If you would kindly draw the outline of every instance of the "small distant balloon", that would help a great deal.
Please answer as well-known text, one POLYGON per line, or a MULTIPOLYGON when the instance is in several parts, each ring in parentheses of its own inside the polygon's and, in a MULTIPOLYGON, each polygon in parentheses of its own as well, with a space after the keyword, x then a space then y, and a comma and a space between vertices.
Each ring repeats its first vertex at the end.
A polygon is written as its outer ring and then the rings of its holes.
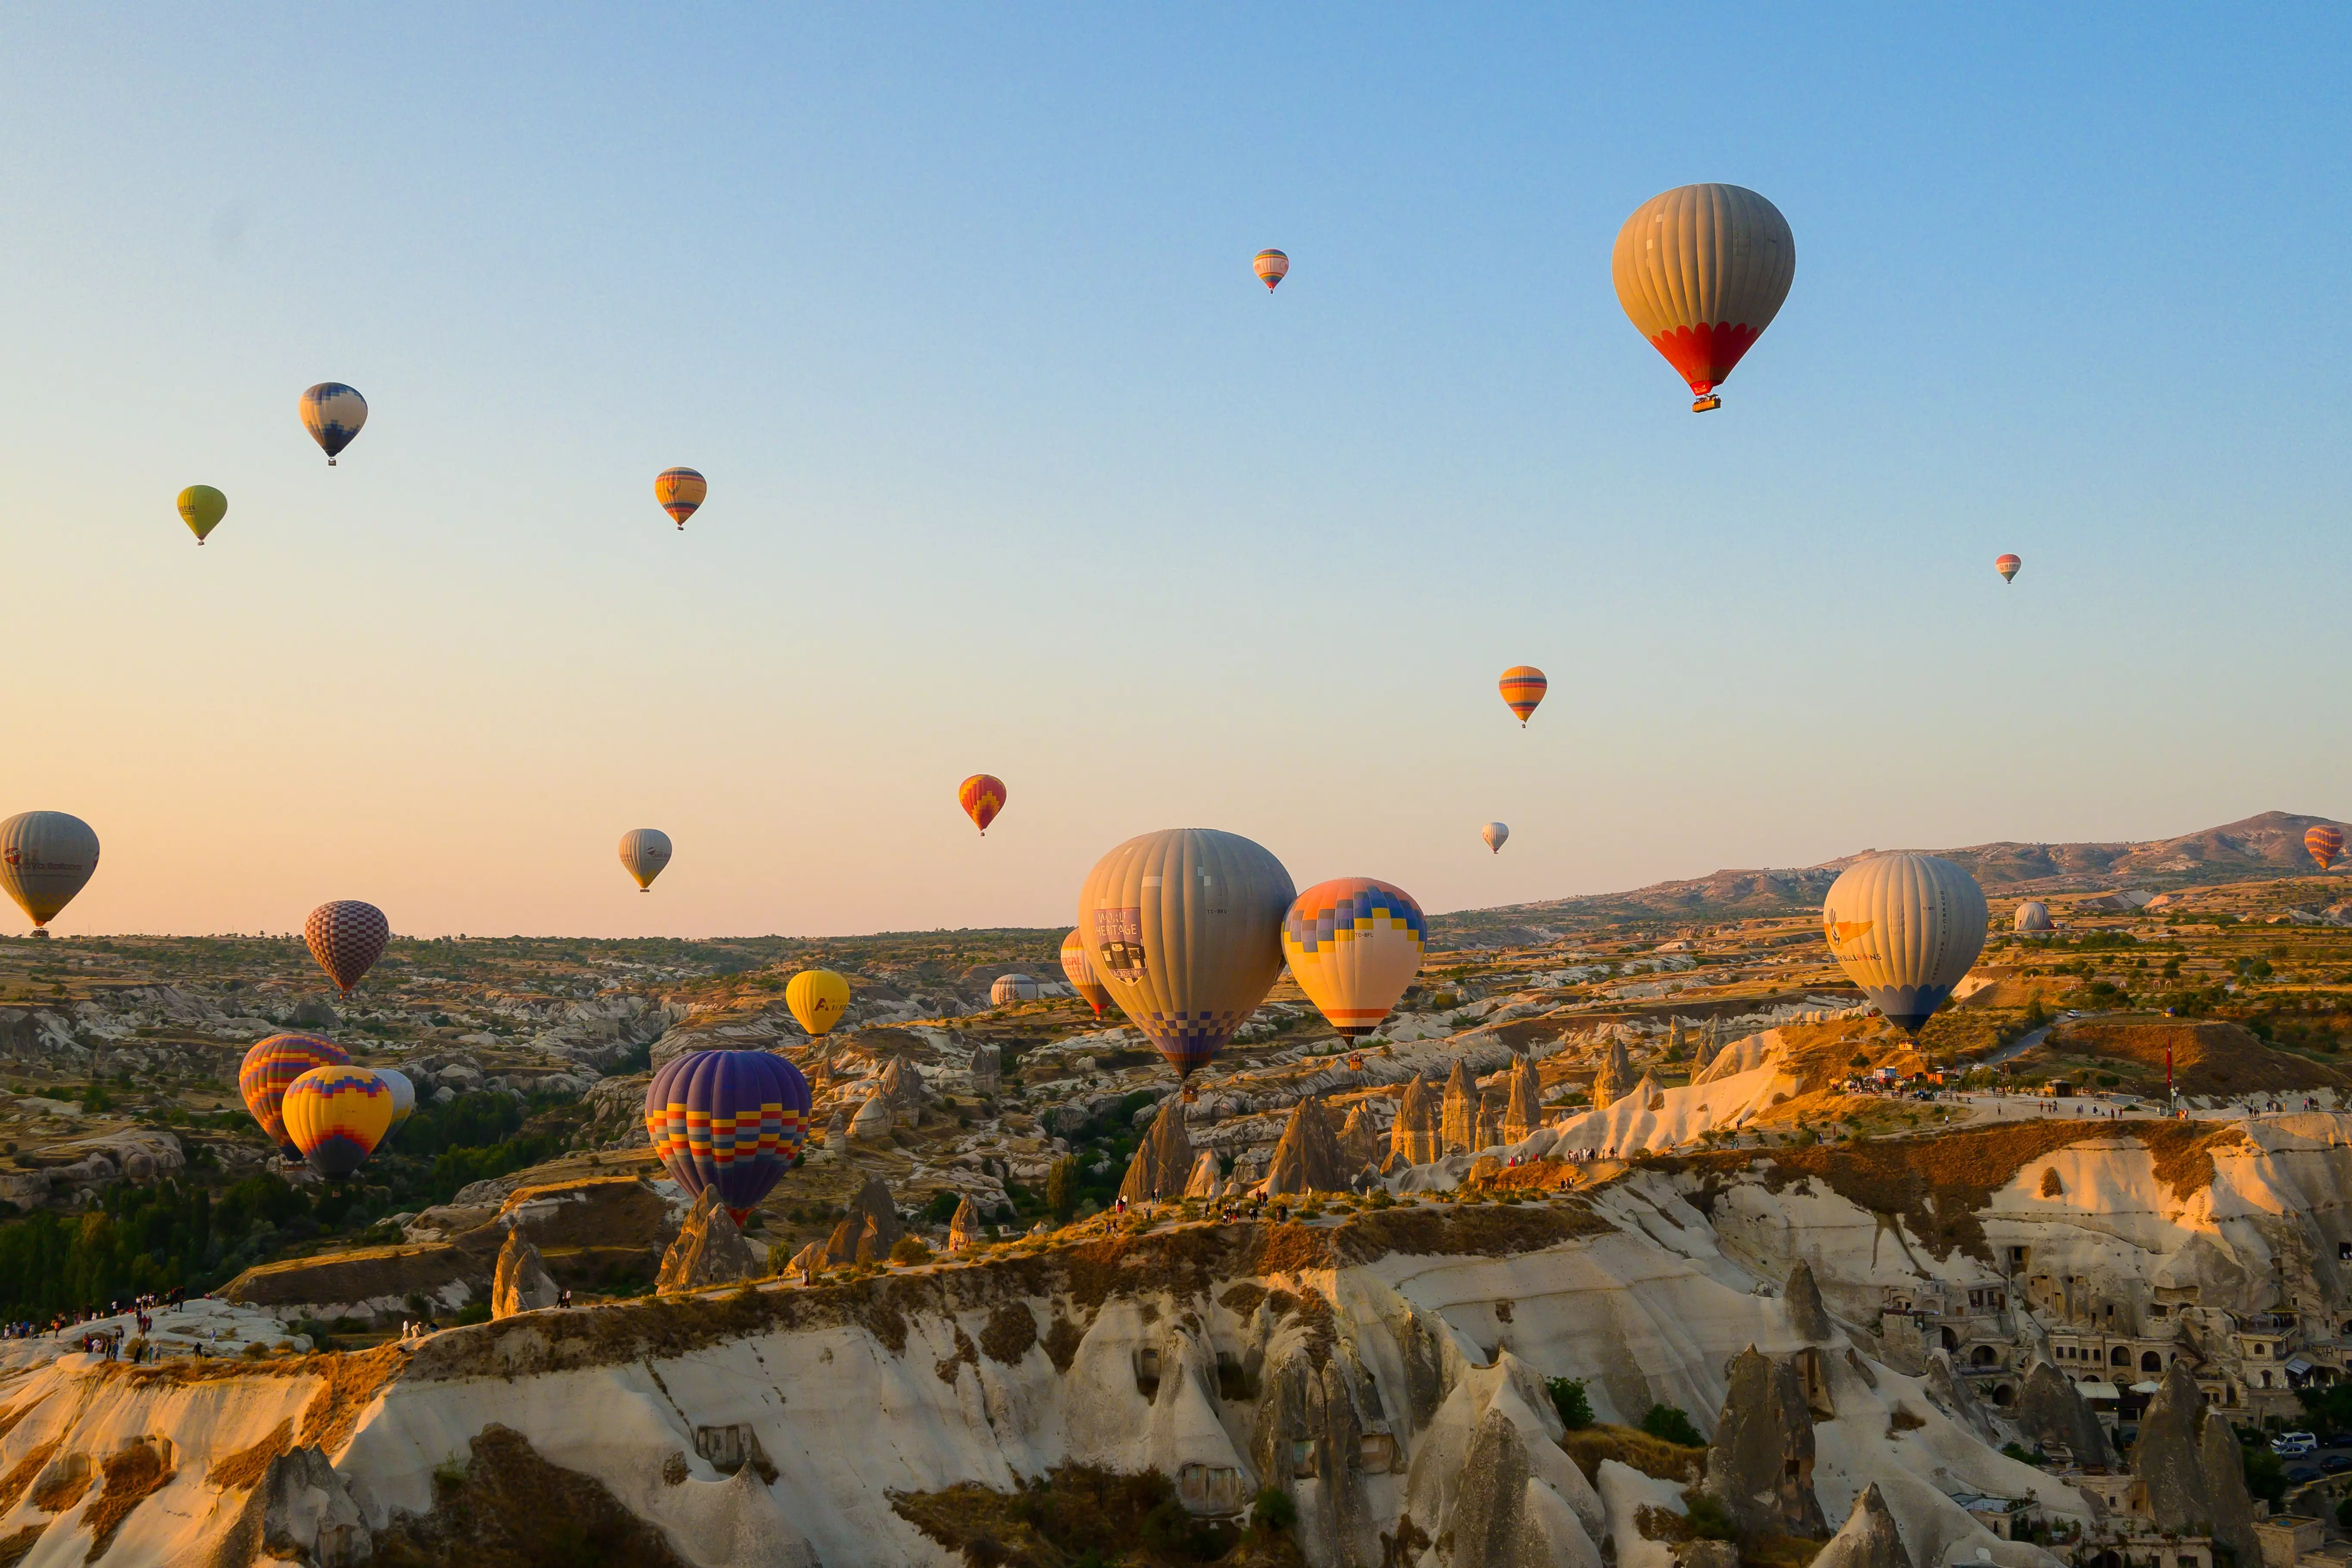
POLYGON ((2304 839, 2305 847, 2322 870, 2326 870, 2342 849, 2345 842, 2345 835, 2337 827, 2327 825, 2317 825, 2308 829, 2304 839))
POLYGON ((1108 989, 1096 975, 1082 932, 1074 929, 1064 939, 1060 951, 1061 963, 1066 978, 1080 996, 1088 1003, 1097 1019, 1103 1018, 1105 1006, 1111 999, 1108 989))
POLYGON ((1283 280, 1289 268, 1289 260, 1286 253, 1277 249, 1269 248, 1260 251, 1254 259, 1254 270, 1270 292, 1283 280))
POLYGON ((305 941, 312 955, 346 997, 384 951, 390 936, 387 919, 377 907, 359 900, 336 900, 318 906, 305 920, 305 941))
POLYGON ((618 848, 620 860, 643 891, 648 891, 652 882, 668 864, 672 854, 671 841, 663 831, 652 828, 637 828, 625 833, 621 838, 618 848))
POLYGON ((2021 567, 2021 558, 2013 553, 2004 553, 1997 558, 1996 569, 2005 581, 2012 581, 2021 567))
POLYGON ((658 503, 682 531, 687 521, 707 499, 708 486, 705 477, 698 470, 686 467, 675 467, 665 470, 656 478, 656 496, 658 503))
POLYGON ((1517 666, 1506 670, 1500 679, 1499 690, 1507 706, 1522 721, 1523 728, 1548 691, 1548 679, 1540 669, 1528 666, 1517 666))
POLYGON ((37 928, 43 928, 86 886, 97 868, 100 847, 93 830, 83 820, 63 812, 34 811, 17 814, 0 822, 0 883, 37 928))
POLYGON ((326 454, 329 466, 335 466, 338 456, 361 431, 369 415, 365 399, 352 386, 337 383, 321 383, 308 389, 301 396, 299 414, 305 427, 326 454))
POLYGON ((991 986, 991 1005, 994 1007, 1004 1007, 1036 999, 1042 994, 1039 983, 1032 976, 1017 973, 999 976, 991 986))
POLYGON ((978 774, 967 778, 959 788, 959 800, 961 807, 983 834, 1005 805, 1006 792, 1003 783, 992 775, 978 774))
POLYGON ((813 969, 795 973, 786 986, 785 998, 788 1008, 810 1037, 822 1037, 836 1025, 850 1001, 851 990, 845 977, 831 970, 813 969))
POLYGON ((338 1065, 312 1068, 298 1077, 286 1089, 281 1110, 287 1135, 310 1166, 321 1175, 336 1180, 348 1176, 377 1149, 396 1120, 394 1090, 376 1071, 356 1066, 338 1065))
POLYGON ((177 510, 185 523, 194 534, 200 547, 226 514, 227 501, 224 493, 212 486, 200 484, 188 487, 179 493, 176 502, 177 510))
POLYGON ((1480 836, 1493 852, 1497 854, 1511 834, 1507 825, 1497 821, 1486 824, 1480 831, 1480 836))

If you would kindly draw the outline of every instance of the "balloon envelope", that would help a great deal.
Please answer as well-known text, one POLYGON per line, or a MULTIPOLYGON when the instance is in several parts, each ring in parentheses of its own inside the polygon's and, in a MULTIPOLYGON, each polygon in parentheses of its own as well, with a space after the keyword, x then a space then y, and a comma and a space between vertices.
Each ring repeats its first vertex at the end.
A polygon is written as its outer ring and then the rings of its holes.
POLYGON ((1277 249, 1269 248, 1260 251, 1254 259, 1254 271, 1271 292, 1287 274, 1289 263, 1286 254, 1277 249))
POLYGON ((1496 855, 1510 835, 1510 830, 1506 824, 1499 822, 1489 822, 1481 828, 1480 837, 1496 855))
POLYGON ((1213 1058, 1263 1001, 1282 970, 1280 922, 1297 893, 1289 876, 1272 854, 1246 837, 1211 829, 1171 829, 1139 836, 1113 848, 1094 866, 1080 892, 1077 927, 1087 937, 1093 971, 1131 1021, 1184 1078, 1213 1058))
POLYGON ((2305 847, 2323 870, 2327 868, 2343 847, 2345 837, 2341 830, 2332 826, 2317 825, 2308 829, 2305 837, 2305 847))
POLYGON ((1282 930, 1282 949, 1294 979, 1338 1033, 1351 1039, 1374 1031, 1411 984, 1421 965, 1426 937, 1425 917, 1415 900, 1400 888, 1370 879, 1351 877, 1325 881, 1300 893, 1286 912, 1282 930))
POLYGON ((620 840, 618 850, 620 860, 643 891, 648 890, 652 882, 668 864, 672 854, 671 841, 660 829, 638 828, 625 833, 620 840))
POLYGON ((0 883, 37 927, 44 927, 85 887, 97 868, 100 848, 96 835, 87 823, 68 814, 52 811, 30 811, 0 821, 0 883))
POLYGON ((1066 978, 1080 996, 1089 1004, 1098 1020, 1103 1016, 1105 1005, 1110 1002, 1109 993, 1094 973, 1082 931, 1074 930, 1064 938, 1060 952, 1061 963, 1066 978))
POLYGON ((2021 932, 2046 932, 2054 929, 2047 905, 2040 900, 2024 900, 2019 905, 2013 916, 2013 930, 2021 932))
POLYGON ((1726 184, 1685 185, 1653 197, 1629 216, 1615 240, 1611 270, 1621 305, 1635 326, 1687 382, 1701 409, 1716 405, 1709 394, 1724 380, 1777 314, 1793 283, 1794 237, 1784 217, 1771 203, 1753 191, 1726 184))
POLYGON ((803 1074, 785 1058, 761 1051, 701 1051, 677 1058, 655 1075, 646 1093, 645 1116, 655 1152, 683 1189, 696 1196, 710 1186, 739 1224, 797 1158, 806 1140, 813 1096, 803 1074))
POLYGON ((1996 569, 2005 581, 2012 581, 2021 566, 2021 559, 2014 553, 2005 553, 1997 558, 1996 569))
POLYGON ((831 970, 813 969, 795 973, 786 986, 785 998, 790 1012, 811 1037, 823 1037, 838 1022, 849 1002, 851 992, 845 978, 831 970))
POLYGON ((681 531, 686 521, 707 498, 708 485, 704 476, 692 468, 676 467, 665 470, 656 478, 656 494, 657 501, 681 531))
POLYGON ((415 1092, 413 1081, 404 1073, 393 1068, 376 1068, 376 1072, 386 1083, 393 1094, 394 1114, 392 1127, 395 1129, 413 1114, 415 1102, 415 1092))
POLYGON ((992 1006, 1002 1007, 1036 999, 1042 993, 1036 978, 1024 974, 1009 974, 997 977, 991 988, 992 1006))
POLYGON ((343 384, 323 383, 311 387, 303 394, 299 405, 300 418, 306 429, 326 453, 331 466, 363 426, 369 413, 364 398, 354 389, 343 384))
POLYGON ((194 485, 184 489, 178 496, 176 504, 180 516, 194 534, 200 545, 225 517, 227 506, 226 499, 223 492, 209 485, 194 485))
POLYGON ((959 788, 959 802, 962 808, 983 834, 1005 805, 1006 792, 1003 781, 984 773, 968 777, 959 788))
POLYGON ((1504 671, 1499 682, 1500 692, 1507 704, 1522 721, 1523 727, 1548 691, 1548 681, 1542 671, 1533 667, 1518 666, 1504 671))
POLYGON ((268 1037, 248 1048, 240 1066, 238 1087, 244 1102, 267 1137, 294 1158, 302 1153, 288 1133, 282 1115, 282 1102, 289 1087, 304 1074, 317 1068, 349 1065, 349 1054, 330 1040, 306 1034, 291 1033, 268 1037))
POLYGON ((1974 877, 1950 860, 1914 851, 1874 855, 1849 867, 1832 885, 1822 910, 1825 938, 1844 972, 1890 1020, 1915 1036, 1963 977, 1982 951, 1989 911, 1984 896, 1974 877))
POLYGON ((297 1078, 285 1091, 282 1110, 287 1135, 315 1171, 331 1179, 348 1176, 375 1151, 389 1131, 395 1117, 393 1089, 375 1071, 346 1064, 314 1068, 297 1078))
POLYGON ((305 920, 305 939, 310 953, 346 996, 379 958, 389 940, 388 922, 379 908, 359 900, 334 900, 317 907, 305 920))

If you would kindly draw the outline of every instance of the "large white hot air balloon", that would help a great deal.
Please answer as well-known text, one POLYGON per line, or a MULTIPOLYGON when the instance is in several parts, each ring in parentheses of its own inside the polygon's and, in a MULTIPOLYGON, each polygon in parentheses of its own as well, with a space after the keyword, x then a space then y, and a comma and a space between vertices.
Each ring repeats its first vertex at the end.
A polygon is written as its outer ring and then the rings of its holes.
POLYGON ((1986 935, 1988 906, 1979 884, 1963 868, 1938 857, 1906 851, 1871 856, 1849 867, 1832 885, 1822 908, 1823 931, 1834 958, 1875 1006, 1897 1026, 1916 1035, 1981 953, 1986 935))
POLYGON ((89 824, 67 813, 32 810, 0 820, 0 888, 7 892, 38 928, 44 928, 87 884, 97 868, 100 845, 89 824))
POLYGON ((1480 831, 1480 836, 1493 852, 1497 854, 1511 834, 1508 826, 1498 821, 1492 821, 1484 825, 1480 831))
POLYGON ((1077 922, 1096 977, 1138 1028, 1184 1078, 1213 1058, 1262 1003, 1284 968, 1280 927, 1296 893, 1290 876, 1270 851, 1238 835, 1207 829, 1170 829, 1139 836, 1111 849, 1092 868, 1080 893, 1077 922))
POLYGON ((2021 902, 2013 915, 2013 929, 2020 932, 2049 932, 2054 928, 2046 903, 2031 900, 2021 902))
POLYGON ((653 827, 629 830, 621 838, 618 847, 619 858, 642 891, 648 891, 652 882, 668 864, 672 854, 672 844, 666 833, 653 827))

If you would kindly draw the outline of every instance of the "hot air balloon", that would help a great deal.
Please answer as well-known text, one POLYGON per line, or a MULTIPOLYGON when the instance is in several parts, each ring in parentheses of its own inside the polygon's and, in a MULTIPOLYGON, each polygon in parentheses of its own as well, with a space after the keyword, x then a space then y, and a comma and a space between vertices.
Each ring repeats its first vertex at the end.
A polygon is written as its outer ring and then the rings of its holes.
POLYGON ((338 456, 362 429, 369 413, 364 398, 354 388, 339 383, 321 383, 305 391, 299 404, 299 416, 306 429, 326 453, 329 466, 335 466, 338 456))
POLYGON ((2041 933, 2052 931, 2053 926, 2047 905, 2042 901, 2029 900, 2020 903, 2013 915, 2013 930, 2024 933, 2041 933))
POLYGON ((839 1021, 850 1000, 850 984, 837 973, 823 969, 811 969, 795 973, 786 986, 785 998, 789 1009, 809 1036, 822 1037, 839 1021))
POLYGON ((347 1177, 377 1149, 396 1120, 394 1091, 378 1072, 348 1064, 315 1068, 301 1074, 285 1090, 282 1111, 286 1133, 312 1168, 331 1180, 347 1177))
POLYGON ((180 492, 176 501, 178 512, 194 535, 200 547, 226 515, 227 504, 225 494, 210 485, 193 485, 180 492))
POLYGON ((965 779, 959 789, 959 800, 962 808, 983 834, 1003 807, 1006 797, 1005 787, 1001 780, 987 774, 978 774, 965 779))
POLYGON ((1263 1001, 1283 968, 1281 921, 1296 895, 1291 879, 1275 857, 1252 840, 1213 829, 1169 829, 1133 837, 1107 853, 1091 870, 1080 892, 1077 928, 1087 939, 1092 970, 1129 1017, 1183 1079, 1213 1058, 1263 1001))
POLYGON ((1374 1031, 1406 991, 1421 965, 1426 936, 1425 919, 1416 901, 1401 889, 1371 879, 1350 877, 1322 882, 1300 894, 1289 908, 1282 927, 1282 948, 1294 979, 1338 1033, 1351 1040, 1374 1031))
POLYGON ((346 997, 384 951, 390 935, 387 920, 378 908, 359 900, 334 900, 317 907, 305 920, 305 939, 310 953, 346 997))
POLYGON ((394 1114, 391 1128, 395 1131, 413 1114, 415 1102, 415 1092, 413 1081, 404 1073, 391 1068, 374 1069, 389 1087, 393 1094, 394 1114))
POLYGON ((706 500, 708 492, 707 479, 698 470, 686 467, 673 467, 656 476, 656 493, 657 502, 682 531, 686 521, 706 500))
POLYGON ((668 864, 672 852, 671 840, 660 829, 638 828, 626 832, 619 840, 618 854, 625 868, 636 881, 642 892, 649 890, 652 882, 668 864))
POLYGON ((1510 835, 1510 830, 1506 824, 1499 822, 1489 822, 1480 829, 1480 837, 1496 855, 1510 835))
POLYGON ((1524 727, 1548 690, 1548 680, 1541 670, 1530 666, 1517 666, 1505 671, 1499 681, 1500 693, 1507 704, 1521 721, 1524 727))
POLYGON ((100 847, 93 830, 83 820, 66 813, 51 811, 23 812, 0 822, 0 883, 38 929, 44 927, 86 886, 97 868, 100 847))
POLYGON ((2343 831, 2332 826, 2317 824, 2307 830, 2304 839, 2305 847, 2323 871, 2328 868, 2336 856, 2341 852, 2345 840, 2343 831))
POLYGON ((1696 413, 1721 405, 1714 391, 1775 317, 1794 279, 1794 238, 1783 216, 1765 197, 1739 186, 1709 184, 1683 186, 1654 196, 1629 216, 1615 240, 1611 270, 1621 305, 1637 329, 1691 385, 1696 413))
POLYGON ((1041 994, 1041 988, 1036 979, 1029 975, 1017 973, 999 976, 991 986, 991 1005, 995 1007, 1003 1007, 1036 999, 1041 994))
POLYGON ((1996 570, 2007 583, 2013 580, 2021 565, 2021 559, 2014 553, 2004 553, 1997 558, 1996 570))
POLYGON ((1972 965, 1984 944, 1988 913, 1985 897, 1973 877, 1959 866, 1937 857, 1908 851, 1873 855, 1848 867, 1832 885, 1822 909, 1823 929, 1832 954, 1869 1000, 1890 1020, 1915 1037, 1972 965))
POLYGON ((782 1056, 754 1050, 707 1050, 681 1056, 659 1069, 646 1088, 645 1119, 654 1151, 681 1188, 697 1197, 710 1186, 739 1225, 797 1159, 807 1137, 812 1092, 800 1070, 782 1056))
POLYGON ((282 1114, 282 1101, 290 1084, 317 1068, 345 1066, 351 1061, 347 1052, 332 1042, 313 1035, 291 1033, 268 1037, 248 1048, 240 1066, 238 1087, 243 1100, 266 1136, 290 1158, 301 1158, 301 1152, 287 1131, 282 1114))
POLYGON ((1289 263, 1286 254, 1277 249, 1267 248, 1259 252, 1254 259, 1254 270, 1270 292, 1276 287, 1287 273, 1289 263))
POLYGON ((1060 951, 1061 962, 1066 976, 1079 996, 1088 1003, 1098 1020, 1104 1016, 1104 1007, 1110 1000, 1109 993, 1095 974, 1082 932, 1074 929, 1064 940, 1060 951))

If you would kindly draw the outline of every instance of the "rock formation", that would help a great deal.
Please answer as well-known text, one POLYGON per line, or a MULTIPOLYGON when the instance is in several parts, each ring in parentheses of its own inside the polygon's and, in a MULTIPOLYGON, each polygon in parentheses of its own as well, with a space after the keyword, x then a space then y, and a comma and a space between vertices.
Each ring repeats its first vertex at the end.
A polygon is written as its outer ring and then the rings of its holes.
POLYGON ((1349 1110, 1338 1135, 1339 1152, 1347 1169, 1352 1173, 1377 1163, 1381 1153, 1381 1134, 1365 1105, 1360 1101, 1349 1110))
POLYGON ((1184 1191, 1192 1173, 1194 1153, 1186 1130, 1185 1107, 1181 1095, 1172 1094, 1163 1100, 1147 1135, 1130 1161, 1118 1194, 1131 1204, 1173 1198, 1184 1191))
POLYGON ((1847 1520, 1835 1535, 1812 1560, 1812 1568, 1913 1568, 1912 1561, 1902 1542, 1895 1519, 1874 1481, 1869 1484, 1857 1499, 1847 1520))
POLYGON ((2205 1400, 2185 1364, 2175 1361, 2141 1416, 2138 1437, 2132 1450, 2134 1472, 2145 1488, 2149 1512, 2159 1530, 2210 1529, 2214 1541, 2231 1547, 2242 1565, 2262 1562, 2238 1445, 2227 1421, 2204 1408, 2205 1400))
POLYGON ((1695 1062, 1702 1068, 1712 1064, 1721 1050, 1721 1022, 1719 1016, 1711 1016, 1707 1020, 1703 1033, 1696 1048, 1695 1062))
POLYGON ((1809 1262, 1800 1258, 1790 1271, 1783 1295, 1793 1328, 1808 1341, 1818 1342, 1832 1340, 1833 1328, 1809 1262))
POLYGON ((536 1246, 525 1238, 520 1226, 509 1229, 496 1262, 491 1300, 491 1315, 494 1321, 521 1312, 557 1305, 561 1289, 548 1270, 536 1246))
POLYGON ((1507 1107, 1503 1117, 1501 1137, 1504 1143, 1514 1144, 1523 1142, 1541 1124, 1540 1081, 1531 1057, 1520 1057, 1509 1074, 1507 1107))
POLYGON ((1223 1194, 1223 1184, 1218 1154, 1213 1151, 1203 1150, 1198 1155, 1183 1188, 1185 1197, 1214 1201, 1223 1194))
POLYGON ((824 1147, 836 1153, 843 1151, 848 1138, 848 1114, 845 1107, 835 1107, 827 1123, 824 1139, 824 1147))
POLYGON ((1440 1150, 1444 1154, 1474 1152, 1477 1145, 1478 1090, 1463 1060, 1456 1057, 1444 1090, 1440 1131, 1440 1150))
POLYGON ((1743 1530, 1761 1533, 1782 1533, 1819 1538, 1828 1530, 1811 1482, 1816 1440, 1799 1376, 1788 1363, 1773 1362, 1751 1345, 1735 1358, 1727 1373, 1727 1394, 1708 1451, 1704 1490, 1721 1503, 1743 1530))
POLYGON ((1633 1086, 1626 1091, 1626 1096, 1644 1110, 1659 1110, 1663 1106, 1664 1092, 1663 1088, 1650 1072, 1644 1070, 1633 1086))
POLYGON ((761 1272, 759 1262, 724 1206, 715 1187, 705 1187, 689 1212, 676 1240, 665 1253, 656 1282, 656 1294, 692 1289, 752 1278, 761 1272))
POLYGON ((1391 1129, 1391 1148, 1393 1157, 1408 1165, 1427 1164, 1440 1154, 1433 1098, 1424 1079, 1417 1076, 1407 1082, 1391 1129))
POLYGON ((1665 1051, 1665 1059, 1672 1061, 1680 1061, 1685 1049, 1686 1037, 1683 1019, 1678 1015, 1670 1016, 1669 1035, 1665 1051))
POLYGON ((948 1251, 958 1252, 971 1250, 978 1242, 981 1220, 978 1209, 969 1194, 960 1199, 950 1221, 947 1244, 948 1251))
POLYGON ((860 1261, 860 1244, 872 1233, 874 1256, 865 1260, 884 1257, 904 1232, 895 1204, 886 1184, 878 1177, 869 1177, 857 1195, 848 1203, 844 1219, 838 1224, 825 1245, 827 1263, 836 1265, 860 1261))
POLYGON ((1354 1173, 1345 1163, 1320 1096, 1311 1094, 1302 1098, 1293 1109, 1267 1174, 1265 1191, 1268 1196, 1345 1190, 1354 1173))
POLYGON ((1991 1446, 1998 1439, 1990 1415, 1975 1398, 1971 1384, 1957 1373, 1948 1352, 1939 1348, 1929 1354, 1925 1377, 1926 1391, 1931 1402, 1991 1446))
POLYGON ((2048 1361, 2036 1361, 2024 1381, 2009 1415, 2027 1440, 2041 1444, 2060 1444, 2071 1450, 2079 1464, 2111 1465, 2115 1458, 2103 1426, 2074 1385, 2048 1361))
POLYGON ((1622 1040, 1612 1038, 1601 1068, 1591 1087, 1592 1107, 1595 1110, 1605 1109, 1630 1090, 1636 1080, 1622 1040))
POLYGON ((846 1130, 849 1142, 874 1142, 887 1139, 893 1128, 893 1117, 887 1099, 877 1091, 866 1099, 851 1120, 846 1130))
POLYGON ((922 1111, 932 1097, 919 1072, 904 1057, 893 1057, 877 1078, 874 1090, 887 1101, 895 1123, 910 1126, 919 1124, 922 1111))

